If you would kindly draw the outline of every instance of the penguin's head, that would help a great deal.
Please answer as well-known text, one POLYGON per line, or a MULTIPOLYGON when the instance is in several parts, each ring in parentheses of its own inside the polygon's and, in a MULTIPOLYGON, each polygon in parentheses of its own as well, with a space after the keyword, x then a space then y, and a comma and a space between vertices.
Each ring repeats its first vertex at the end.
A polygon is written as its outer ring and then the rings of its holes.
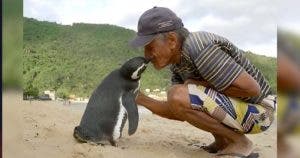
POLYGON ((120 69, 122 75, 126 78, 132 80, 136 80, 140 79, 141 75, 144 71, 146 69, 147 65, 148 64, 150 60, 148 60, 143 57, 134 57, 125 62, 120 69))

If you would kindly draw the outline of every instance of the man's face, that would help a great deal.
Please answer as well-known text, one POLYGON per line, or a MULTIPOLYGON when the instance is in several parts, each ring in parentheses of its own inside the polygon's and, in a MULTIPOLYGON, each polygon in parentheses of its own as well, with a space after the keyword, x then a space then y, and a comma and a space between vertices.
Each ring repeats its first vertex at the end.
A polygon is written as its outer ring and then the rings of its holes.
POLYGON ((158 70, 163 68, 172 62, 173 54, 171 50, 171 48, 169 40, 168 41, 167 37, 158 37, 154 39, 148 44, 144 47, 144 54, 145 58, 150 59, 151 59, 151 62, 155 68, 156 69, 158 70))

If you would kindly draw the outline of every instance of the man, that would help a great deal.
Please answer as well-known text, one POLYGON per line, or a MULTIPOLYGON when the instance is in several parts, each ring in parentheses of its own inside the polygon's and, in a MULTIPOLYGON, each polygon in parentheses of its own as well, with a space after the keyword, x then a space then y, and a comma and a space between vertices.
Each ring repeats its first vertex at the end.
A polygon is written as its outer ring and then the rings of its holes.
POLYGON ((217 35, 206 32, 200 32, 190 33, 183 26, 182 20, 173 13, 170 9, 161 7, 155 7, 148 10, 142 14, 138 22, 138 30, 137 37, 129 43, 133 47, 144 47, 144 57, 150 59, 154 67, 158 70, 170 65, 173 74, 172 79, 172 85, 168 91, 167 101, 158 101, 147 96, 140 92, 136 99, 137 104, 144 106, 156 114, 162 117, 175 120, 186 121, 198 128, 209 132, 213 134, 215 142, 203 148, 207 151, 214 153, 218 152, 222 155, 235 155, 248 156, 252 151, 252 143, 244 134, 236 132, 222 124, 221 122, 213 118, 205 112, 194 109, 191 105, 189 94, 188 84, 192 83, 212 88, 228 96, 241 98, 245 101, 252 103, 260 103, 270 92, 270 86, 260 72, 243 56, 243 52, 236 47, 226 39, 217 35))

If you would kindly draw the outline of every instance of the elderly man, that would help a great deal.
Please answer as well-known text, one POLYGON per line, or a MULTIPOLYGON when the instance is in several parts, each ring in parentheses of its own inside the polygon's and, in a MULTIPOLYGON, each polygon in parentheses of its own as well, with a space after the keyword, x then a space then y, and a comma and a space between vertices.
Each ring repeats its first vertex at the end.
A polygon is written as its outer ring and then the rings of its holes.
POLYGON ((212 133, 216 141, 208 146, 203 147, 206 151, 223 155, 231 155, 248 156, 252 151, 252 142, 244 135, 252 130, 253 124, 246 131, 242 129, 238 132, 226 124, 211 116, 213 115, 197 106, 204 106, 200 96, 204 94, 197 94, 197 86, 204 86, 217 91, 218 96, 227 98, 227 96, 238 98, 248 103, 257 104, 270 94, 270 86, 259 70, 244 57, 243 51, 234 46, 230 41, 218 35, 206 32, 196 32, 190 33, 183 25, 182 21, 174 12, 167 8, 159 7, 155 7, 144 12, 141 16, 138 22, 138 32, 136 38, 129 43, 133 47, 144 47, 144 57, 150 59, 155 68, 159 70, 169 65, 173 74, 171 81, 173 85, 168 89, 167 101, 159 101, 146 96, 140 92, 136 99, 137 104, 144 106, 156 114, 162 117, 175 120, 186 121, 198 128, 212 133), (195 90, 196 95, 190 95, 195 90))

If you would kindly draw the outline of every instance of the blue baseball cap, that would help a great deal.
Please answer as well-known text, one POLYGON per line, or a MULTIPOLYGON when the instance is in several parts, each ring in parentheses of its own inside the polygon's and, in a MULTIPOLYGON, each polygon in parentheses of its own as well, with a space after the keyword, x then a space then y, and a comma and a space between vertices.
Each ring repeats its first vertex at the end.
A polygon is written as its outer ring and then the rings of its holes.
POLYGON ((132 47, 136 47, 135 48, 144 46, 151 42, 157 34, 171 31, 179 29, 183 27, 184 26, 181 19, 172 11, 170 9, 162 7, 154 7, 144 12, 139 19, 138 24, 138 29, 137 36, 128 44, 132 47))

